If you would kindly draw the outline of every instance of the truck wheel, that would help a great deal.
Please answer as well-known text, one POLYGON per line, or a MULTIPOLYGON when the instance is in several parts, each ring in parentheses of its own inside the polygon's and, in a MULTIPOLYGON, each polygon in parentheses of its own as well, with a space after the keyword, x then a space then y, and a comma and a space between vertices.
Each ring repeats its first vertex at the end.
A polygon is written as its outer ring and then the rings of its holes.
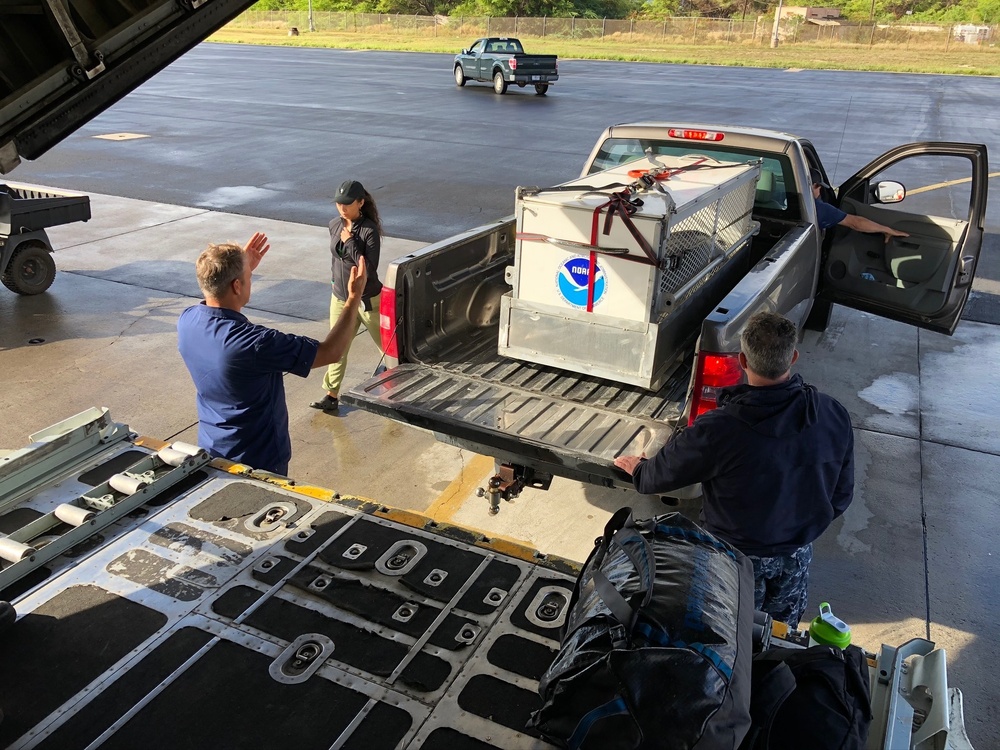
POLYGON ((7 267, 0 278, 4 286, 16 293, 23 295, 32 295, 39 294, 47 290, 53 282, 56 272, 56 265, 47 248, 40 244, 31 243, 22 245, 15 251, 7 267))
POLYGON ((460 65, 456 65, 454 69, 454 74, 456 85, 459 87, 464 87, 466 80, 463 69, 460 65))
POLYGON ((804 325, 804 329, 823 332, 827 329, 831 318, 833 305, 830 301, 816 298, 804 325))
POLYGON ((536 95, 541 96, 545 95, 549 87, 549 84, 537 84, 533 87, 535 88, 536 95))
POLYGON ((507 83, 504 79, 502 71, 499 70, 494 73, 493 80, 493 87, 495 94, 502 95, 507 91, 507 83))

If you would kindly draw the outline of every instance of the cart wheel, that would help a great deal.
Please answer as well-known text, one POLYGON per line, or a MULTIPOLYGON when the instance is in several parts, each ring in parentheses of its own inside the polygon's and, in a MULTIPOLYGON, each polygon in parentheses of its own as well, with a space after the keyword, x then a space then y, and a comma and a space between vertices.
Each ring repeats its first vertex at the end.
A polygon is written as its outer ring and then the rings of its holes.
POLYGON ((535 88, 536 95, 542 96, 545 95, 549 87, 549 84, 537 84, 533 87, 535 88))
POLYGON ((4 286, 16 293, 23 295, 32 295, 39 294, 47 290, 53 282, 56 272, 56 265, 48 249, 40 244, 31 243, 22 245, 16 249, 7 267, 0 278, 4 286))

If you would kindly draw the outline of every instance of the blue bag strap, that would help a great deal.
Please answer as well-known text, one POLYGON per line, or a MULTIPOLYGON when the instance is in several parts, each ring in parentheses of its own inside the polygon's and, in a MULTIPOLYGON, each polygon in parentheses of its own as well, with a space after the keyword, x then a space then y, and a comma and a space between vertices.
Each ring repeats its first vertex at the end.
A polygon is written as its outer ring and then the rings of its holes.
POLYGON ((620 696, 588 712, 581 718, 567 742, 568 746, 571 750, 578 750, 584 743, 588 734, 595 723, 600 720, 610 716, 628 714, 629 710, 625 700, 620 696))

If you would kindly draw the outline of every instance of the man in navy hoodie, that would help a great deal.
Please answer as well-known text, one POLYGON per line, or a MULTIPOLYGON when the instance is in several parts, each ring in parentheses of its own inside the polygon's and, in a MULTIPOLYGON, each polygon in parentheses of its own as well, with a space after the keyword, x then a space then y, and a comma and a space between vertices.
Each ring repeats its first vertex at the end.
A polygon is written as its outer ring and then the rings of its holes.
POLYGON ((790 369, 798 357, 796 328, 788 319, 773 313, 758 313, 750 319, 741 337, 740 363, 748 383, 721 390, 717 409, 704 413, 689 427, 677 432, 654 457, 621 456, 614 463, 632 476, 636 489, 643 494, 661 494, 700 482, 704 493, 702 520, 708 531, 733 545, 752 560, 755 578, 755 606, 778 620, 796 627, 807 605, 808 568, 812 557, 812 543, 852 503, 854 482, 853 435, 849 413, 839 402, 804 383, 800 375, 791 376, 790 369))

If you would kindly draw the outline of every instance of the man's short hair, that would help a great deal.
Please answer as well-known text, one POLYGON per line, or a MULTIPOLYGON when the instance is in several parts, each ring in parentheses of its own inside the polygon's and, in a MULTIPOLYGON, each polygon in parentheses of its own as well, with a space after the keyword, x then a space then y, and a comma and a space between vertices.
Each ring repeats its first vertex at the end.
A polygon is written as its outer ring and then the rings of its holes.
POLYGON ((782 315, 769 312, 759 312, 750 318, 741 336, 741 349, 746 358, 749 369, 764 378, 775 379, 787 373, 791 366, 797 342, 797 331, 795 325, 782 315))
POLYGON ((219 299, 226 294, 234 280, 242 276, 245 268, 245 255, 241 246, 234 243, 209 244, 196 261, 196 272, 199 286, 205 295, 214 299, 219 299))

